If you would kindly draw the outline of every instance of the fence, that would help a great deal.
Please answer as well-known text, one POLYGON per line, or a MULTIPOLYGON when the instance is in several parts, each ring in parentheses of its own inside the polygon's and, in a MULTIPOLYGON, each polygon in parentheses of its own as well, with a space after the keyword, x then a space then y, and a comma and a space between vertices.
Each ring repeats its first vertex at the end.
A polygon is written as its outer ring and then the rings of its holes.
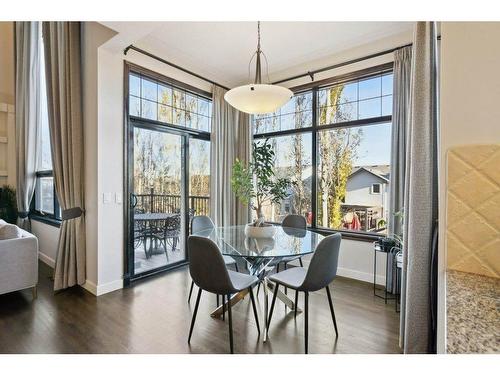
MULTIPOLYGON (((134 194, 135 199, 133 203, 135 203, 134 207, 135 209, 145 213, 176 212, 180 211, 181 207, 181 195, 161 194, 156 194, 152 188, 149 194, 134 194)), ((210 196, 189 196, 189 208, 194 209, 196 215, 209 215, 209 208, 210 196)))

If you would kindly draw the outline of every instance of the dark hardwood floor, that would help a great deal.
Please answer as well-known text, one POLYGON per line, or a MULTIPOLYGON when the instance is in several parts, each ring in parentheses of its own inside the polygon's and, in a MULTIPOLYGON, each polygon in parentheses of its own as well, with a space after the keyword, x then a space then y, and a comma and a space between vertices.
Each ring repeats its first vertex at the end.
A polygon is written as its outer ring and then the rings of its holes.
MULTIPOLYGON (((191 345, 186 343, 195 297, 191 301, 191 306, 187 302, 190 280, 186 267, 137 283, 132 287, 111 293, 97 298, 81 288, 76 288, 53 294, 49 268, 41 262, 38 298, 32 302, 30 290, 0 296, 0 353, 228 353, 228 335, 227 322, 212 318, 208 314, 215 308, 215 295, 203 293, 191 345)), ((399 316, 394 310, 393 301, 386 306, 382 300, 373 296, 372 285, 338 277, 331 286, 340 337, 336 340, 325 291, 310 294, 309 353, 401 353, 398 344, 399 316)), ((298 314, 296 321, 291 313, 278 300, 270 329, 270 342, 264 344, 257 334, 249 297, 233 308, 234 347, 236 353, 303 353, 303 314, 298 314)), ((257 303, 263 303, 261 290, 257 303)), ((304 305, 301 297, 299 306, 304 305)))

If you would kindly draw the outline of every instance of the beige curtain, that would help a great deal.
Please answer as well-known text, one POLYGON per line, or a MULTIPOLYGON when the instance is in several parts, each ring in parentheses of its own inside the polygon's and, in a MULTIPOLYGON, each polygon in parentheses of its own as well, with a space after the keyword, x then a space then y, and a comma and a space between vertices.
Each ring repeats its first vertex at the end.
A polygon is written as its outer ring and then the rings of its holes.
POLYGON ((30 222, 28 217, 30 205, 36 184, 36 171, 38 162, 39 136, 39 127, 41 119, 40 87, 41 81, 40 63, 41 31, 39 22, 15 22, 16 74, 15 80, 16 92, 16 139, 17 195, 18 216, 17 225, 26 230, 30 231, 30 222))
POLYGON ((49 122, 54 177, 56 192, 62 211, 62 223, 60 231, 54 276, 54 290, 63 289, 77 284, 82 285, 86 279, 85 228, 84 209, 84 174, 82 104, 80 22, 43 22, 43 34, 45 50, 45 57, 49 122))
POLYGON ((247 163, 250 159, 251 139, 251 131, 249 115, 238 111, 227 103, 224 99, 225 90, 214 85, 213 94, 212 131, 211 136, 211 216, 217 226, 241 225, 249 222, 249 209, 238 201, 231 187, 232 165, 237 158, 247 163))
POLYGON ((401 314, 400 341, 405 353, 427 353, 431 350, 429 344, 432 340, 431 297, 431 262, 435 241, 438 210, 437 189, 437 141, 438 137, 437 66, 437 37, 435 22, 417 22, 415 26, 412 58, 410 118, 406 138, 406 160, 404 206, 404 221, 403 270, 401 297, 401 314))

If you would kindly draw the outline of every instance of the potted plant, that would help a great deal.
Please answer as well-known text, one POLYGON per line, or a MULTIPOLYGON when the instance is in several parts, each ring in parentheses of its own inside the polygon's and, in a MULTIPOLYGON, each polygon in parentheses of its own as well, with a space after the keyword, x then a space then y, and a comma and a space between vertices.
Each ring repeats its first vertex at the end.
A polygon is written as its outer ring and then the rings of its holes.
POLYGON ((16 194, 15 189, 7 185, 2 186, 4 187, 0 187, 0 219, 2 219, 9 223, 16 224, 17 216, 18 215, 17 208, 16 194))
POLYGON ((270 224, 266 223, 262 210, 263 206, 268 203, 274 203, 279 204, 288 194, 288 189, 291 184, 290 178, 277 178, 274 171, 275 151, 267 138, 264 142, 257 142, 253 144, 252 153, 252 159, 246 167, 242 161, 237 159, 233 166, 231 183, 235 193, 238 198, 243 204, 248 205, 256 214, 256 220, 246 226, 245 233, 248 237, 265 238, 272 237, 276 231, 275 227, 270 224))

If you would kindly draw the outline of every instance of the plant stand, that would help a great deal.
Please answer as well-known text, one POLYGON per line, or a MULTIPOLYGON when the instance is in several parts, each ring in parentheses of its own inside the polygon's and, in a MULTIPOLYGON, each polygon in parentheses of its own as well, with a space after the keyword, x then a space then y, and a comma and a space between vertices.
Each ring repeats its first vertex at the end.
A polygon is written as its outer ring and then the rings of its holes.
POLYGON ((378 242, 374 242, 374 269, 373 284, 373 288, 374 296, 384 299, 386 305, 388 300, 395 300, 397 296, 387 291, 388 277, 388 271, 390 266, 393 270, 393 264, 389 265, 389 257, 387 257, 385 268, 385 288, 377 288, 376 280, 377 268, 377 253, 383 253, 388 255, 390 253, 380 246, 378 242), (376 293, 381 291, 384 293, 382 294, 376 293))

